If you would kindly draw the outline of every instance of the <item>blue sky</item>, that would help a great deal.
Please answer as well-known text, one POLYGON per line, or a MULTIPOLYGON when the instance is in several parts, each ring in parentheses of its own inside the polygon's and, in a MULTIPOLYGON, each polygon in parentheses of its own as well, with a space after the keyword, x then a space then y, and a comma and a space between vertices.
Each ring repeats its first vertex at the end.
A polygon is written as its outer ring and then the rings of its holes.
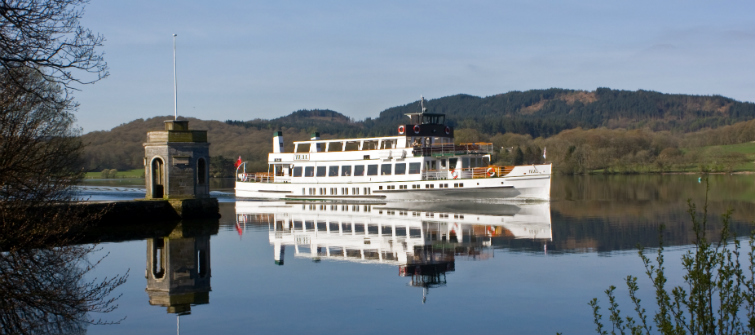
POLYGON ((718 94, 744 101, 755 101, 755 1, 313 1, 193 1, 93 0, 87 7, 81 24, 106 36, 104 50, 111 76, 95 84, 84 86, 76 96, 81 105, 77 117, 84 132, 107 129, 132 120, 173 114, 172 33, 177 33, 178 115, 217 120, 244 120, 279 117, 300 109, 328 108, 357 119, 377 116, 381 110, 418 100, 421 94, 430 99, 461 93, 484 96, 501 93, 553 87, 592 90, 598 87, 707 95, 718 94))

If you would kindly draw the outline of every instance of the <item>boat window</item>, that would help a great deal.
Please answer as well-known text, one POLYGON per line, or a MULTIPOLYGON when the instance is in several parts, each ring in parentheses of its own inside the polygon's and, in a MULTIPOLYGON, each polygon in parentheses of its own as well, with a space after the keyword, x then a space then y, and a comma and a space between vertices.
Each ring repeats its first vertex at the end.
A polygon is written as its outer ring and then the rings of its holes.
POLYGON ((306 166, 308 167, 305 167, 305 171, 304 176, 307 177, 313 177, 314 175, 314 167, 310 166, 306 166))
POLYGON ((296 146, 296 152, 299 153, 305 153, 310 151, 311 144, 309 143, 298 143, 296 146))
POLYGON ((335 222, 330 222, 328 225, 328 231, 332 233, 336 233, 340 231, 339 227, 340 227, 339 223, 335 222))
POLYGON ((297 166, 293 168, 293 177, 301 177, 302 175, 302 167, 298 166, 297 166))
POLYGON ((317 172, 316 176, 318 177, 322 177, 326 176, 326 167, 324 166, 318 166, 317 168, 317 172))
POLYGON ((364 141, 364 144, 362 150, 377 150, 379 144, 377 140, 371 140, 369 141, 364 141))
POLYGON ((456 169, 457 167, 457 163, 458 159, 456 158, 450 158, 449 161, 449 167, 452 169, 456 169))
POLYGON ((381 167, 381 175, 391 175, 392 173, 392 164, 382 164, 381 167))
POLYGON ((389 149, 396 148, 397 142, 397 140, 395 139, 387 139, 381 141, 381 149, 389 149))
POLYGON ((345 151, 358 151, 359 149, 359 141, 349 141, 345 142, 345 151))
POLYGON ((395 166, 395 174, 398 175, 402 175, 406 174, 406 163, 397 163, 395 166))
POLYGON ((351 166, 341 166, 341 176, 351 176, 351 166))
POLYGON ((371 176, 378 175, 378 165, 376 164, 372 165, 368 165, 367 168, 367 175, 371 176))
POLYGON ((442 159, 441 158, 440 163, 441 168, 446 168, 446 159, 442 159))
POLYGON ((328 143, 327 152, 338 152, 343 151, 343 142, 330 142, 328 143))
POLYGON ((339 168, 339 166, 331 166, 329 167, 328 176, 334 177, 332 176, 338 176, 339 168))
POLYGON ((483 166, 487 166, 490 165, 490 158, 488 157, 483 157, 483 166))
POLYGON ((419 238, 422 236, 421 229, 419 228, 410 228, 410 234, 409 234, 411 238, 419 238))
POLYGON ((470 166, 470 161, 469 157, 463 157, 462 160, 462 168, 469 168, 470 166))
POLYGON ((363 223, 355 223, 354 226, 354 233, 356 234, 360 234, 360 235, 365 233, 365 228, 363 223))
POLYGON ((410 163, 409 166, 409 174, 420 174, 421 170, 421 163, 417 162, 415 163, 410 163))
POLYGON ((354 168, 354 176, 363 176, 364 174, 364 165, 355 165, 354 168))

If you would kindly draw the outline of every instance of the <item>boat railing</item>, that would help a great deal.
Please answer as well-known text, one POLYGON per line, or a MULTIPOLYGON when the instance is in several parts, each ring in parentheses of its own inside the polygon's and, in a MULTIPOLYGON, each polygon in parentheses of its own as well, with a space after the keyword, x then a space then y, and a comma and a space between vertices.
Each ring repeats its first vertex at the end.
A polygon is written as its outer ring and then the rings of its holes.
POLYGON ((237 174, 236 179, 237 182, 257 182, 270 183, 274 182, 276 178, 283 178, 281 177, 277 177, 272 173, 262 172, 257 173, 241 173, 237 174))
POLYGON ((485 167, 465 168, 449 170, 450 179, 491 178, 504 176, 508 174, 513 170, 514 166, 497 166, 493 165, 485 167))
POLYGON ((448 171, 425 171, 423 174, 423 180, 438 180, 449 179, 449 176, 448 171))
POLYGON ((420 156, 449 156, 463 154, 476 153, 491 154, 494 152, 492 143, 462 143, 457 145, 453 144, 434 145, 427 147, 417 147, 413 148, 413 153, 415 157, 420 156))

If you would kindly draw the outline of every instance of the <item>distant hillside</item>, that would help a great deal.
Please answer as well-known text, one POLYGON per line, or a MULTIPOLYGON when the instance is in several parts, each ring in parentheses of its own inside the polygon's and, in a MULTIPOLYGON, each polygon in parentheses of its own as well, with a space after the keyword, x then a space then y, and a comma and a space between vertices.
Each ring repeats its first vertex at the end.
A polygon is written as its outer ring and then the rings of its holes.
POLYGON ((311 133, 316 131, 322 133, 357 136, 364 128, 363 122, 357 123, 348 117, 340 113, 330 110, 299 110, 289 115, 271 120, 257 119, 249 121, 236 121, 230 120, 226 121, 227 124, 257 129, 257 130, 291 128, 305 130, 311 133))
MULTIPOLYGON (((544 90, 516 91, 483 98, 461 94, 427 101, 428 110, 445 113, 449 124, 461 128, 473 128, 487 134, 508 133, 528 134, 534 137, 548 137, 567 129, 579 127, 589 129, 601 127, 634 129, 647 128, 655 131, 666 130, 677 132, 689 132, 707 128, 713 128, 755 118, 755 103, 741 102, 721 96, 702 96, 667 94, 649 91, 625 91, 600 88, 592 92, 552 88, 544 90)), ((419 111, 418 103, 413 103, 384 110, 377 119, 364 121, 366 128, 375 133, 391 131, 406 118, 402 114, 419 111)))
MULTIPOLYGON (((163 116, 146 119, 139 119, 116 127, 109 131, 99 131, 87 133, 81 137, 86 146, 84 152, 85 170, 90 171, 100 171, 105 168, 123 170, 141 168, 143 164, 144 149, 142 145, 145 140, 147 131, 164 129, 164 120, 171 120, 173 116, 163 116)), ((268 128, 249 128, 212 120, 208 121, 191 118, 178 118, 185 120, 189 120, 191 129, 208 130, 208 140, 211 144, 211 153, 213 157, 222 156, 227 159, 234 159, 241 155, 245 160, 266 162, 267 154, 272 149, 272 130, 268 128)), ((310 139, 307 130, 287 127, 276 128, 284 131, 287 150, 293 150, 292 141, 310 139)), ((261 163, 255 169, 266 168, 266 163, 261 163)))
MULTIPOLYGON (((500 133, 528 134, 532 138, 553 136, 565 130, 576 128, 591 129, 603 127, 610 129, 648 129, 654 131, 670 131, 678 135, 755 119, 755 104, 718 96, 699 96, 661 93, 649 91, 625 91, 600 88, 592 92, 552 88, 544 90, 516 91, 482 98, 463 94, 425 101, 429 111, 446 114, 447 123, 459 129, 470 129, 484 138, 500 133)), ((240 156, 257 164, 256 169, 264 169, 267 154, 271 149, 272 131, 283 130, 287 149, 292 149, 292 141, 308 139, 312 132, 319 131, 324 138, 372 136, 394 135, 397 125, 406 122, 405 114, 419 111, 419 102, 413 102, 406 105, 390 108, 380 113, 378 117, 356 122, 344 115, 332 110, 301 110, 280 118, 269 120, 260 119, 245 121, 206 121, 189 118, 192 129, 207 129, 213 157, 222 156, 227 160, 240 156)), ((163 129, 163 121, 172 118, 166 115, 145 120, 139 119, 116 127, 109 131, 92 132, 81 136, 87 145, 84 155, 87 171, 97 171, 107 168, 122 170, 142 167, 143 143, 148 130, 163 129)))

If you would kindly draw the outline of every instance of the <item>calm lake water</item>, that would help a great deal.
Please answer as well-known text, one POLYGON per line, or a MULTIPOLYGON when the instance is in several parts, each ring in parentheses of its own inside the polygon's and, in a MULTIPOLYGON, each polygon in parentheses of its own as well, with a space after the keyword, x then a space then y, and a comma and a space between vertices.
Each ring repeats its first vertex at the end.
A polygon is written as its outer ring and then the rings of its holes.
MULTIPOLYGON (((596 296, 604 301, 602 293, 609 285, 619 286, 621 311, 630 311, 623 279, 629 274, 640 276, 644 270, 635 250, 635 245, 658 246, 659 226, 663 226, 671 284, 681 281, 679 256, 688 249, 692 239, 686 199, 704 205, 706 184, 695 175, 663 176, 620 176, 554 177, 551 202, 526 203, 489 200, 474 202, 411 202, 364 205, 331 205, 273 202, 235 201, 228 184, 217 184, 215 195, 221 200, 221 220, 212 222, 185 222, 177 225, 170 235, 123 242, 102 243, 95 257, 110 253, 92 274, 100 278, 129 272, 129 280, 116 291, 121 295, 118 309, 104 317, 110 319, 127 318, 118 325, 88 327, 89 334, 174 333, 179 326, 181 334, 234 333, 275 334, 407 334, 423 332, 438 334, 582 334, 595 332, 588 300, 596 296)), ((755 214, 755 177, 749 175, 711 176, 708 209, 714 223, 728 209, 733 209, 734 231, 747 235, 755 214)), ((143 197, 143 185, 88 183, 82 186, 82 194, 96 200, 143 197)), ((639 279, 644 302, 652 302, 648 279, 639 279)))

